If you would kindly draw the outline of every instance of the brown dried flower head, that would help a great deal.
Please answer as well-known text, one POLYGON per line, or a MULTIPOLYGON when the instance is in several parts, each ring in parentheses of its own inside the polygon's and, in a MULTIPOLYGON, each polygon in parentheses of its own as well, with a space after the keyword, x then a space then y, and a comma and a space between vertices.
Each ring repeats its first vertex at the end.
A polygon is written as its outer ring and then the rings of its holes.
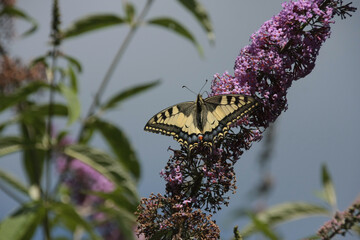
POLYGON ((45 66, 40 63, 33 65, 35 66, 28 67, 24 65, 17 59, 12 59, 5 55, 0 60, 0 93, 4 94, 8 94, 12 92, 19 87, 24 84, 33 81, 43 81, 46 79, 45 70, 45 66))

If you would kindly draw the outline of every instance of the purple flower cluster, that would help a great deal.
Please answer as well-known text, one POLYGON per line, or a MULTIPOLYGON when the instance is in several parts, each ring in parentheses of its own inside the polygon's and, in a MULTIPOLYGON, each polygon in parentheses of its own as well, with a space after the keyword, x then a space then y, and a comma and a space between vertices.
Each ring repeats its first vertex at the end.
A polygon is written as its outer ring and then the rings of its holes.
MULTIPOLYGON (((63 177, 63 181, 69 189, 71 198, 77 205, 89 206, 94 205, 103 201, 102 199, 95 195, 92 195, 91 192, 102 192, 107 193, 112 191, 116 188, 113 183, 100 173, 88 165, 79 160, 75 159, 70 159, 66 156, 60 155, 56 160, 56 166, 57 170, 63 177)), ((68 137, 63 137, 59 144, 61 148, 74 142, 68 137)))
POLYGON ((222 76, 218 73, 214 74, 214 77, 211 88, 212 88, 212 94, 210 95, 227 94, 238 94, 251 95, 250 88, 250 86, 246 83, 242 85, 240 85, 237 79, 233 77, 227 72, 225 72, 222 76))
POLYGON ((322 238, 321 239, 325 240, 329 240, 330 239, 336 235, 340 235, 345 236, 345 235, 356 223, 360 223, 360 197, 358 197, 358 199, 346 210, 342 212, 337 212, 334 217, 323 225, 318 231, 318 236, 322 238))
POLYGON ((59 173, 63 173, 65 170, 67 171, 64 179, 64 183, 66 184, 70 191, 71 198, 77 205, 88 206, 100 203, 104 200, 95 195, 93 195, 89 192, 103 192, 107 193, 114 190, 114 184, 101 174, 89 166, 82 162, 76 159, 70 161, 64 156, 59 156, 56 161, 57 165, 57 169, 59 173))
POLYGON ((235 192, 236 187, 235 184, 236 180, 233 165, 236 160, 233 155, 222 149, 216 148, 211 152, 207 149, 199 148, 193 151, 194 156, 190 159, 188 155, 182 151, 172 150, 174 154, 168 162, 167 166, 162 170, 160 174, 166 181, 166 190, 167 196, 174 197, 179 200, 178 206, 182 206, 185 202, 187 206, 199 208, 205 207, 205 211, 215 212, 221 209, 222 204, 228 205, 228 198, 223 195, 230 191, 235 192), (208 151, 206 155, 203 155, 204 151, 208 151))
POLYGON ((264 23, 257 32, 252 35, 250 39, 252 43, 241 50, 239 55, 236 60, 234 68, 234 76, 229 75, 227 72, 221 76, 216 74, 212 86, 212 94, 216 95, 221 94, 234 93, 250 95, 259 97, 262 101, 264 108, 263 116, 265 120, 265 127, 267 127, 269 122, 273 122, 287 106, 286 94, 293 81, 303 77, 310 73, 314 69, 316 57, 322 44, 330 35, 330 23, 332 22, 333 10, 329 5, 321 6, 323 1, 315 0, 303 0, 295 2, 291 1, 283 4, 283 9, 280 13, 264 23))
MULTIPOLYGON (((171 228, 176 227, 179 237, 186 237, 186 227, 179 225, 179 213, 189 208, 203 208, 209 212, 215 212, 221 209, 222 204, 228 204, 225 194, 236 189, 234 165, 244 151, 250 149, 252 142, 261 140, 263 130, 279 116, 281 112, 287 110, 287 103, 286 94, 292 82, 309 74, 314 68, 317 55, 322 44, 330 35, 330 23, 334 23, 332 18, 336 15, 343 17, 356 10, 348 5, 343 5, 341 0, 300 0, 296 2, 291 1, 283 4, 283 10, 277 15, 262 25, 258 31, 251 36, 251 44, 243 48, 235 62, 233 77, 227 72, 221 75, 216 73, 211 87, 212 91, 211 95, 232 94, 242 94, 254 96, 262 105, 261 109, 241 119, 233 125, 237 129, 232 129, 221 142, 215 142, 212 149, 200 147, 196 148, 190 153, 184 147, 180 150, 172 150, 174 154, 161 174, 167 182, 165 196, 153 195, 147 199, 143 199, 138 208, 139 233, 143 233, 147 237, 158 236, 160 223, 163 229, 171 221, 171 228), (183 201, 192 199, 184 209, 183 201)), ((188 211, 188 222, 196 221, 188 211)), ((202 236, 194 239, 209 239, 202 236)), ((178 236, 171 235, 166 237, 173 238, 178 236)), ((218 235, 216 234, 211 237, 216 239, 218 235)), ((210 229, 204 228, 204 233, 210 229)))
POLYGON ((199 209, 193 209, 189 204, 192 200, 186 200, 179 204, 178 196, 174 197, 166 197, 159 194, 155 195, 151 194, 149 198, 143 198, 138 208, 138 221, 140 233, 147 239, 153 238, 160 239, 218 239, 220 232, 217 225, 210 219, 211 215, 209 217, 199 209), (163 235, 154 235, 161 233, 163 235))
MULTIPOLYGON (((56 165, 57 171, 61 174, 63 183, 67 186, 71 200, 75 203, 77 207, 88 209, 87 217, 97 225, 97 229, 105 240, 125 239, 120 230, 118 225, 119 223, 110 219, 106 214, 97 209, 104 204, 104 200, 92 192, 100 192, 107 193, 111 192, 115 189, 115 185, 103 175, 88 165, 77 159, 70 159, 66 156, 60 155, 56 160, 56 165)), ((65 136, 60 143, 61 147, 74 143, 71 139, 65 136)))
POLYGON ((169 185, 170 188, 176 188, 176 186, 182 184, 183 180, 183 176, 180 168, 182 167, 179 164, 175 163, 171 165, 168 165, 165 170, 164 168, 160 173, 160 174, 169 185))

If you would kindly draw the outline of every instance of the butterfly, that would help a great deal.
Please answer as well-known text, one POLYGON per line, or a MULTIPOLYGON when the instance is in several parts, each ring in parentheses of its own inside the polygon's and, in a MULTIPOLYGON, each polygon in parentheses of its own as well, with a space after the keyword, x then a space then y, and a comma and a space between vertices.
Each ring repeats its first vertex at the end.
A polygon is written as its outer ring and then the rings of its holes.
POLYGON ((259 106, 259 102, 254 97, 237 94, 230 94, 213 96, 203 99, 199 93, 196 101, 183 102, 169 107, 161 111, 152 117, 147 123, 144 128, 145 131, 153 132, 171 136, 182 145, 191 151, 195 147, 197 147, 200 143, 206 146, 212 146, 213 142, 220 141, 227 133, 231 124, 242 118, 246 115, 251 113, 259 106))

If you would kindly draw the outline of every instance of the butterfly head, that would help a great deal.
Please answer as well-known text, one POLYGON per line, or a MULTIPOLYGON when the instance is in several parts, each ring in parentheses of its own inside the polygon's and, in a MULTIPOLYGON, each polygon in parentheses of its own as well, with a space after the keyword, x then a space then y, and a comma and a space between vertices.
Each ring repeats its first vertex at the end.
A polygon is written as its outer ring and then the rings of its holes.
POLYGON ((196 100, 197 104, 203 104, 204 102, 203 98, 202 98, 201 94, 198 94, 197 97, 197 102, 196 100))

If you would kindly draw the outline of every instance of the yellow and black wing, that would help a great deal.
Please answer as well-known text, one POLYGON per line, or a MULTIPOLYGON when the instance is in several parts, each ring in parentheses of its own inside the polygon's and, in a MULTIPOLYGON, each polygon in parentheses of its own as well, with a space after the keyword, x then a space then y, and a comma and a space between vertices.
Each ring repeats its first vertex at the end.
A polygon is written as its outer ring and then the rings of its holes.
POLYGON ((181 144, 189 148, 189 151, 200 143, 211 146, 213 142, 218 140, 224 137, 232 123, 250 113, 258 106, 258 102, 253 97, 233 94, 215 96, 204 99, 199 95, 196 102, 186 102, 174 105, 161 111, 151 118, 145 126, 144 130, 152 132, 159 133, 171 136, 181 144))
POLYGON ((204 142, 209 142, 210 146, 214 142, 224 137, 227 133, 229 129, 231 124, 242 118, 247 115, 253 112, 259 105, 258 101, 252 97, 243 95, 235 94, 229 94, 225 95, 219 95, 211 97, 204 99, 204 103, 207 110, 202 112, 204 121, 203 126, 203 134, 204 142))
POLYGON ((193 121, 194 115, 196 102, 185 102, 183 103, 177 104, 167 108, 161 111, 155 115, 149 120, 145 126, 144 130, 146 131, 158 133, 166 135, 173 136, 177 141, 181 132, 189 134, 199 132, 193 126, 193 121))

